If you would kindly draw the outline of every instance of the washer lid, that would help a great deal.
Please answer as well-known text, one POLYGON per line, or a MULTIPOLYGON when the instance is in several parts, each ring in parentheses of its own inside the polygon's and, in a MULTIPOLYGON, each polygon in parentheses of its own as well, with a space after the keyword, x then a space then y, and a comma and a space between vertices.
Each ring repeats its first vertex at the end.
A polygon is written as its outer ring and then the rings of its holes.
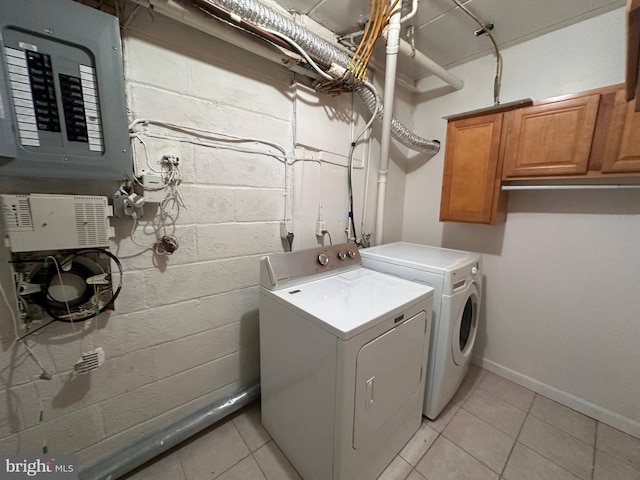
POLYGON ((367 266, 366 259, 377 260, 442 274, 442 271, 449 271, 474 262, 478 261, 480 255, 476 253, 441 248, 404 242, 397 242, 360 250, 360 256, 362 257, 364 265, 367 266))
POLYGON ((433 288, 362 268, 306 283, 295 285, 285 289, 274 291, 262 290, 264 294, 270 294, 292 306, 322 328, 343 339, 348 339, 386 319, 393 314, 400 314, 410 305, 429 299, 433 296, 433 288))

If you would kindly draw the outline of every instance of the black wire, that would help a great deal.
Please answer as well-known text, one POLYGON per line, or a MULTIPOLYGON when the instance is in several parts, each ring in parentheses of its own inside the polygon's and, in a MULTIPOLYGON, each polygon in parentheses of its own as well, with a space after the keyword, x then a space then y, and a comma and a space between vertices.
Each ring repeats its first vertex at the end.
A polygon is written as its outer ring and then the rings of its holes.
POLYGON ((348 184, 349 206, 349 221, 351 225, 355 241, 357 242, 357 235, 354 217, 353 197, 352 174, 352 168, 353 156, 356 145, 356 142, 352 142, 348 158, 348 184))
MULTIPOLYGON (((104 249, 98 248, 90 248, 86 249, 83 249, 76 252, 64 261, 66 262, 85 253, 94 252, 102 253, 110 257, 116 264, 119 270, 119 285, 108 302, 100 309, 91 314, 79 319, 65 319, 52 312, 50 308, 45 304, 43 307, 47 314, 56 321, 60 321, 68 323, 86 321, 99 315, 105 311, 111 306, 118 296, 122 288, 123 268, 118 258, 110 252, 104 249)), ((48 284, 44 289, 44 293, 48 296, 48 284)))
POLYGON ((35 329, 16 339, 16 343, 33 334, 45 327, 56 321, 56 319, 52 319, 52 320, 43 325, 42 325, 35 329))

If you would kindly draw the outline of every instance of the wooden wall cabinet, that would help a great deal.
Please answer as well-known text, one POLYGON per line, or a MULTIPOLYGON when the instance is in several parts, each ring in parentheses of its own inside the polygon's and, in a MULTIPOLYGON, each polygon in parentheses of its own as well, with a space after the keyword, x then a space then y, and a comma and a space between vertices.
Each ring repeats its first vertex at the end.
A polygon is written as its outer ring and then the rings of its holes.
POLYGON ((505 195, 501 195, 501 157, 503 113, 497 113, 450 121, 447 127, 447 135, 440 215, 440 221, 454 221, 493 224, 498 220, 499 211, 505 211, 506 201, 505 195))
POLYGON ((561 183, 640 183, 640 112, 636 112, 636 101, 627 101, 626 85, 616 85, 578 94, 535 103, 522 101, 507 105, 451 117, 448 121, 440 220, 492 224, 502 220, 506 211, 506 192, 501 190, 502 183, 522 180, 561 183))
POLYGON ((601 170, 603 174, 629 173, 640 172, 640 112, 635 111, 636 100, 626 101, 625 89, 621 88, 615 92, 611 120, 606 126, 605 140, 601 170))
POLYGON ((507 179, 520 177, 568 175, 583 174, 587 171, 600 100, 600 94, 591 94, 563 100, 546 102, 513 111, 508 125, 509 133, 506 140, 503 177, 507 179))
MULTIPOLYGON (((626 30, 627 34, 626 71, 626 100, 630 101, 640 96, 640 82, 637 81, 640 74, 639 66, 640 62, 640 0, 627 0, 626 12, 627 14, 627 26, 626 30)), ((640 111, 640 102, 636 102, 635 107, 635 111, 640 111)))

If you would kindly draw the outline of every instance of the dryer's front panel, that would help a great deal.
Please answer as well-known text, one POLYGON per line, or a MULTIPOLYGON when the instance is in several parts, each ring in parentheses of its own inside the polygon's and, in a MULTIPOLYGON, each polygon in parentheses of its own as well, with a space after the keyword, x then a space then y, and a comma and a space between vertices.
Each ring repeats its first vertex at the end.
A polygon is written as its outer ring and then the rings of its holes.
POLYGON ((420 313, 366 344, 358 352, 356 364, 356 379, 353 436, 353 448, 357 449, 364 445, 391 417, 397 414, 414 395, 421 386, 423 371, 423 357, 425 346, 427 316, 425 312, 420 313))

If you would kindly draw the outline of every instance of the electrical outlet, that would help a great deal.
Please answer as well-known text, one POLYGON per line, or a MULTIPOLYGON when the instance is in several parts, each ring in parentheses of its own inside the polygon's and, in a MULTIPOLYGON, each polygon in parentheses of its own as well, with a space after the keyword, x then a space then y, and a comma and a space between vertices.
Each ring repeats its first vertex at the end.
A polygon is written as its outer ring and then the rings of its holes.
POLYGON ((286 240, 290 232, 293 232, 293 226, 292 221, 281 221, 280 224, 280 236, 281 238, 286 240))
POLYGON ((323 233, 326 229, 326 222, 324 221, 317 221, 316 226, 316 236, 320 237, 324 235, 324 233, 323 233))

